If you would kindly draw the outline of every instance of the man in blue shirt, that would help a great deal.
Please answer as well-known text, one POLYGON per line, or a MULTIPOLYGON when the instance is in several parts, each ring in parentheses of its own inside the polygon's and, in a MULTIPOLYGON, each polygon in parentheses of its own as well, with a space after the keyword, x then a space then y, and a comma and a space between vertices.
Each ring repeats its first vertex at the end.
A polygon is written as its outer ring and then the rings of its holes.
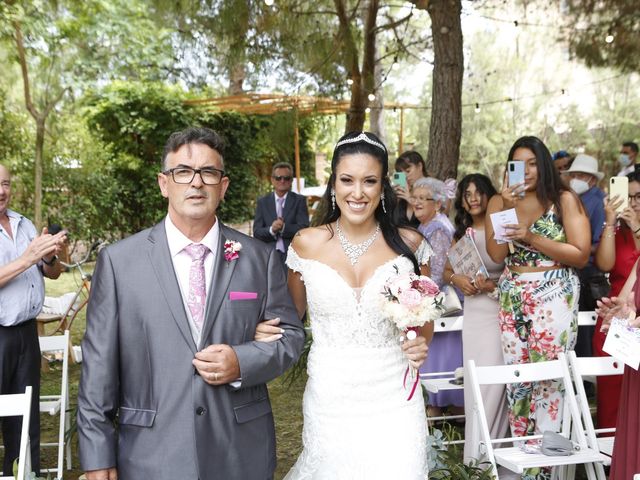
MULTIPOLYGON (((66 232, 62 231, 55 235, 48 234, 46 227, 39 236, 31 221, 8 208, 11 195, 11 176, 7 168, 0 164, 0 394, 24 393, 26 386, 33 386, 30 426, 29 430, 33 471, 39 474, 40 464, 39 454, 40 442, 39 413, 40 354, 35 317, 40 313, 44 299, 44 275, 50 278, 58 278, 61 272, 61 266, 56 257, 66 239, 66 232)), ((1 421, 4 445, 3 475, 10 477, 14 460, 18 457, 22 421, 17 417, 6 417, 1 421)))
MULTIPOLYGON (((581 284, 579 304, 580 311, 593 311, 596 306, 596 301, 602 297, 608 295, 609 285, 604 273, 595 267, 593 255, 599 243, 605 219, 604 204, 605 192, 596 185, 604 178, 604 173, 598 171, 598 163, 595 158, 584 154, 578 154, 567 171, 570 181, 570 188, 579 195, 590 221, 591 231, 591 254, 588 264, 582 269, 577 272, 580 278, 581 284)), ((578 356, 591 356, 591 338, 593 334, 593 327, 580 327, 577 342, 575 349, 578 356)))

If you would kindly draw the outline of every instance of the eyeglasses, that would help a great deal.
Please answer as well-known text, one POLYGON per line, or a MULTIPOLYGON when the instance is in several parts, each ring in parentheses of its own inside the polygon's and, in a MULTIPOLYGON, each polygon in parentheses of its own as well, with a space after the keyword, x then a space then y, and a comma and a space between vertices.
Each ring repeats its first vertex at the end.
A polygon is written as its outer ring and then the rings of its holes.
POLYGON ((188 167, 177 167, 161 172, 165 175, 171 174, 174 182, 178 184, 190 184, 194 179, 196 174, 199 174, 204 184, 209 185, 215 185, 219 184, 225 175, 224 171, 212 167, 208 167, 201 169, 195 169, 188 167))
POLYGON ((434 198, 426 197, 420 197, 412 196, 411 198, 414 202, 421 201, 419 202, 435 201, 435 199, 434 198))
POLYGON ((272 176, 273 179, 277 181, 284 181, 288 182, 292 180, 292 176, 272 176))
POLYGON ((631 203, 631 201, 640 202, 640 193, 633 195, 629 195, 628 198, 631 203))

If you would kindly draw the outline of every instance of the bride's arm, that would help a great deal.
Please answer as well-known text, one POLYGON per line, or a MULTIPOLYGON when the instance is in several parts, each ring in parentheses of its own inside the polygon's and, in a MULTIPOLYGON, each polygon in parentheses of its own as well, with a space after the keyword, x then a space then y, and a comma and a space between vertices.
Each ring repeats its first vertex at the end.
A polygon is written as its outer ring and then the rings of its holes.
POLYGON ((289 270, 288 277, 288 288, 297 310, 300 319, 303 317, 307 307, 306 290, 301 274, 292 270, 289 270))

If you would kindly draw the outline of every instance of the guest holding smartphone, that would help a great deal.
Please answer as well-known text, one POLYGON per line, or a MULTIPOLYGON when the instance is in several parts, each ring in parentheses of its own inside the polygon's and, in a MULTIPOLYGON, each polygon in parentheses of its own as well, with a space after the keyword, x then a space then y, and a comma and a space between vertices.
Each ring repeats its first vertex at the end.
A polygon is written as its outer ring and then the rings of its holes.
MULTIPOLYGON (((500 195, 496 195, 489 201, 486 225, 487 251, 495 263, 506 262, 506 268, 499 282, 500 296, 500 308, 498 316, 502 333, 502 349, 506 365, 557 359, 559 353, 573 349, 576 341, 579 288, 579 280, 573 268, 581 268, 587 263, 590 251, 590 224, 578 197, 563 184, 553 164, 549 150, 539 138, 526 136, 517 140, 509 151, 508 160, 524 162, 525 183, 509 184, 505 181, 500 195), (490 214, 514 208, 519 223, 504 225, 506 243, 497 243, 490 214)), ((557 381, 507 385, 507 399, 510 410, 510 422, 513 436, 521 436, 551 430, 557 432, 560 428, 564 396, 557 381)), ((548 480, 551 475, 551 468, 541 468, 534 471, 525 470, 522 477, 531 480, 548 480)))

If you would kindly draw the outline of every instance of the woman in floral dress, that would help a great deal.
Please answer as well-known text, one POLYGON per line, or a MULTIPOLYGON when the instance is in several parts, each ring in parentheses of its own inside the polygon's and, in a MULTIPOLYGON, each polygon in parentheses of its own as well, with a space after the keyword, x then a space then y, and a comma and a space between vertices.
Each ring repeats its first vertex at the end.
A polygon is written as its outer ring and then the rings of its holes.
MULTIPOLYGON (((582 268, 588 260, 590 249, 589 221, 578 197, 564 185, 553 165, 550 152, 540 139, 529 136, 518 139, 509 151, 508 160, 523 161, 525 165, 525 184, 508 185, 505 179, 501 194, 493 197, 488 205, 486 224, 487 246, 488 253, 495 262, 505 261, 506 267, 499 281, 500 297, 499 321, 502 334, 503 355, 506 364, 530 363, 557 359, 559 353, 573 349, 576 340, 579 284, 574 268, 582 268), (518 223, 505 225, 504 237, 509 243, 497 243, 489 214, 515 208, 518 223)), ((509 406, 509 422, 514 436, 537 434, 547 430, 560 431, 563 394, 556 381, 514 384, 507 386, 507 399, 509 406)), ((537 468, 524 471, 522 479, 548 480, 551 476, 551 468, 537 468)))

